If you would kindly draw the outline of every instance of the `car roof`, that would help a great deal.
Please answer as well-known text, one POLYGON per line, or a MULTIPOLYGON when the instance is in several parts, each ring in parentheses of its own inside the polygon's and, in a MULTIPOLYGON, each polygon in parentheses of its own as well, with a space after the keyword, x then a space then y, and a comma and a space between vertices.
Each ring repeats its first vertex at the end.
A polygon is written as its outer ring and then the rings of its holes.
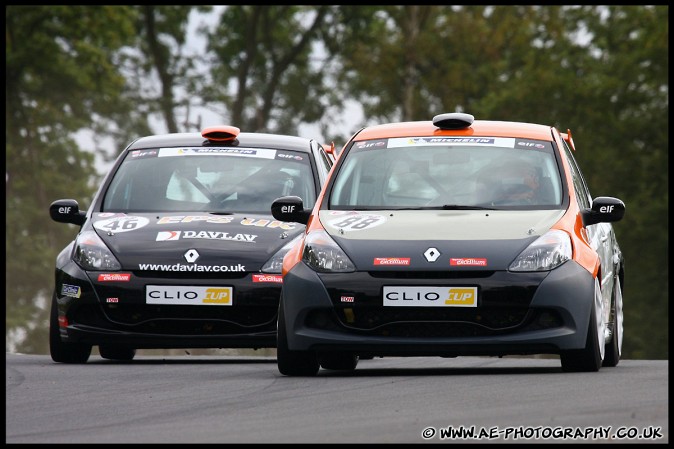
POLYGON ((233 142, 210 142, 198 132, 192 133, 175 133, 142 137, 131 143, 126 150, 130 150, 161 147, 176 147, 180 146, 191 147, 212 146, 221 147, 226 146, 280 149, 298 151, 306 153, 310 153, 310 139, 300 137, 276 134, 258 133, 240 133, 233 142))
POLYGON ((516 137, 550 141, 553 140, 551 126, 520 122, 501 121, 475 120, 470 127, 464 129, 450 130, 444 130, 437 127, 430 121, 418 121, 391 123, 366 127, 355 136, 353 140, 358 141, 384 138, 426 136, 480 136, 503 137, 516 137))

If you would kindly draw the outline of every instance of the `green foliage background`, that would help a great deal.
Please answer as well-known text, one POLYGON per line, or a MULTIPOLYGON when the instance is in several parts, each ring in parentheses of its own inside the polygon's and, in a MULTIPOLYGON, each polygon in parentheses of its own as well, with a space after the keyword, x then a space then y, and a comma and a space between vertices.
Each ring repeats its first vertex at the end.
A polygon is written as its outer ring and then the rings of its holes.
POLYGON ((48 215, 48 204, 59 198, 76 198, 85 209, 104 173, 97 173, 95 156, 108 160, 117 156, 102 144, 108 138, 119 151, 136 137, 163 132, 197 131, 203 125, 194 111, 203 107, 247 131, 299 134, 300 125, 315 125, 327 142, 334 141, 339 148, 357 129, 349 129, 338 119, 354 101, 362 106, 365 118, 357 127, 389 121, 426 120, 439 112, 466 111, 481 119, 525 121, 572 129, 577 156, 594 196, 615 196, 627 203, 626 217, 614 226, 626 258, 624 358, 668 359, 668 6, 442 6, 438 5, 348 6, 84 6, 10 6, 6 8, 6 350, 48 354, 47 320, 56 254, 75 236, 76 227, 52 222, 48 215), (194 17, 209 17, 215 26, 198 31, 207 44, 204 53, 192 53, 187 45, 187 27, 194 17), (79 131, 95 134, 93 147, 80 147, 79 131))

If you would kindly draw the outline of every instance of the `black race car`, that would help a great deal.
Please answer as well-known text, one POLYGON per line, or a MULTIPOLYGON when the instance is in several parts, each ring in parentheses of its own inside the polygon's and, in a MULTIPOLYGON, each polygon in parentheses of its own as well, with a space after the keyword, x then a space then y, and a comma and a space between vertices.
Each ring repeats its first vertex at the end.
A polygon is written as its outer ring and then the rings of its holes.
POLYGON ((260 348, 276 346, 276 327, 283 255, 302 234, 304 225, 276 220, 270 214, 271 201, 282 195, 299 195, 311 204, 317 197, 334 160, 334 147, 327 148, 307 138, 259 133, 243 133, 234 126, 216 126, 197 133, 182 133, 144 137, 133 142, 121 153, 85 213, 74 199, 54 200, 49 209, 52 220, 82 226, 74 240, 57 256, 50 322, 50 353, 54 362, 83 363, 89 359, 93 345, 98 345, 102 358, 131 361, 140 348, 260 348))

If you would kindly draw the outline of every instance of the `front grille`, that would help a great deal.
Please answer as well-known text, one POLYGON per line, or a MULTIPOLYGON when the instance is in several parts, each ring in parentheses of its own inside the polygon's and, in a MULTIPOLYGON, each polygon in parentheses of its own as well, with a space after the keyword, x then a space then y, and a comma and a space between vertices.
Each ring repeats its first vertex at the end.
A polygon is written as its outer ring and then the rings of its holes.
POLYGON ((121 307, 108 307, 104 310, 98 305, 93 304, 80 306, 70 320, 74 323, 115 330, 139 333, 193 335, 208 335, 250 333, 254 332, 275 331, 277 308, 254 306, 229 307, 224 311, 213 310, 225 308, 216 306, 208 307, 174 306, 156 305, 125 305, 121 307))
POLYGON ((412 338, 439 338, 472 337, 502 335, 510 333, 557 327, 562 326, 562 320, 556 311, 550 310, 511 308, 473 309, 456 309, 440 310, 424 308, 417 309, 406 307, 404 311, 362 307, 354 309, 348 308, 336 310, 316 310, 309 314, 306 321, 307 326, 313 328, 374 336, 412 338))

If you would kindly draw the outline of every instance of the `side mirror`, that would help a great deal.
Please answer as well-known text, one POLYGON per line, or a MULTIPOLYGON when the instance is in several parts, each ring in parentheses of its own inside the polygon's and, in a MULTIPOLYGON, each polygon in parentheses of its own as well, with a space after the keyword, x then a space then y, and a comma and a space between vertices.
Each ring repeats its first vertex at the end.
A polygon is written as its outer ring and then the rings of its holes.
POLYGON ((303 201, 300 197, 294 196, 286 196, 275 199, 271 206, 271 212, 274 218, 281 221, 290 222, 295 222, 307 225, 312 210, 304 210, 303 205, 303 201))
POLYGON ((49 208, 49 212, 52 219, 57 222, 73 224, 81 226, 86 220, 86 213, 79 210, 79 206, 77 200, 67 199, 62 199, 53 202, 49 208))
POLYGON ((619 199, 611 197, 598 197, 593 200, 591 209, 586 209, 581 212, 584 227, 601 222, 615 222, 620 220, 623 218, 625 211, 625 204, 619 199))

